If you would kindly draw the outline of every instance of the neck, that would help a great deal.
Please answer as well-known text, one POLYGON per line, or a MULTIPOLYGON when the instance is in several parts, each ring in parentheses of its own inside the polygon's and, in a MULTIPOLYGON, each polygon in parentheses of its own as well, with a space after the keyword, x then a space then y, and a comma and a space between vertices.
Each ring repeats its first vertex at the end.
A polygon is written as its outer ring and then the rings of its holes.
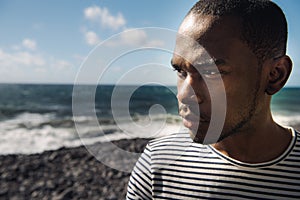
POLYGON ((273 121, 270 111, 267 117, 262 117, 259 119, 255 119, 256 123, 251 123, 250 128, 246 128, 226 138, 219 142, 211 145, 216 149, 223 154, 240 161, 248 163, 260 163, 269 161, 274 159, 281 155, 287 148, 292 138, 291 134, 289 130, 280 126, 273 121))

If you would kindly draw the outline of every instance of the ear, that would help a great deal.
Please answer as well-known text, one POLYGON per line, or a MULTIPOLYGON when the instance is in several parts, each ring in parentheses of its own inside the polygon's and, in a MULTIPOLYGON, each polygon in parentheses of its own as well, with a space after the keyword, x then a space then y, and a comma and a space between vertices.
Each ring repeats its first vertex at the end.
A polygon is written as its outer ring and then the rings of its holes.
POLYGON ((265 91, 268 95, 272 95, 279 91, 285 84, 287 81, 291 72, 292 68, 292 62, 289 56, 285 55, 285 56, 278 58, 274 59, 271 65, 272 65, 269 72, 268 77, 268 83, 265 91))

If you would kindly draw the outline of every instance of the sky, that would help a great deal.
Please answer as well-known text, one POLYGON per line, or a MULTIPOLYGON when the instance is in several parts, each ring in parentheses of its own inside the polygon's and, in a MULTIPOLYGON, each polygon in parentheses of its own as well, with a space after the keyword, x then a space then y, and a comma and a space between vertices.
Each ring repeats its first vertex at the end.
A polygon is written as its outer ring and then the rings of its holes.
MULTIPOLYGON (((185 15, 196 0, 149 0, 145 1, 135 0, 125 1, 119 0, 101 0, 95 1, 83 0, 45 0, 41 1, 35 0, 0 0, 0 24, 1 28, 0 35, 0 83, 39 83, 66 84, 79 83, 92 84, 96 82, 106 84, 120 82, 127 84, 134 84, 149 81, 153 78, 153 82, 170 85, 174 85, 176 81, 175 73, 169 73, 171 69, 170 65, 171 53, 163 50, 171 50, 175 33, 185 15), (119 46, 129 46, 128 40, 133 41, 135 45, 125 49, 131 52, 125 55, 120 55, 125 52, 118 51, 119 46), (134 51, 138 46, 146 47, 155 45, 156 49, 145 49, 134 51), (140 70, 140 68, 149 69, 151 65, 154 71, 140 70), (95 63, 89 67, 88 62, 95 63), (148 29, 144 27, 157 27, 148 29)), ((292 58, 294 65, 293 72, 286 86, 300 87, 300 59, 299 55, 300 49, 300 28, 299 24, 300 16, 300 0, 274 0, 285 12, 289 26, 288 54, 292 58)))

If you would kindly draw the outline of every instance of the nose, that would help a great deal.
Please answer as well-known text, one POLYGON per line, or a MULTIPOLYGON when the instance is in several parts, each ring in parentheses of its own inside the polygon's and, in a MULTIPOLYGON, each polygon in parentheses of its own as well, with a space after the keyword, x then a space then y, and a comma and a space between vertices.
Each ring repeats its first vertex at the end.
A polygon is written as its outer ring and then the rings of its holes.
POLYGON ((189 76, 188 76, 183 80, 178 80, 177 88, 178 90, 177 97, 178 101, 184 104, 189 104, 194 103, 192 104, 198 103, 198 104, 202 103, 203 99, 203 98, 201 95, 201 90, 199 87, 201 83, 197 80, 193 79, 193 77, 189 76))

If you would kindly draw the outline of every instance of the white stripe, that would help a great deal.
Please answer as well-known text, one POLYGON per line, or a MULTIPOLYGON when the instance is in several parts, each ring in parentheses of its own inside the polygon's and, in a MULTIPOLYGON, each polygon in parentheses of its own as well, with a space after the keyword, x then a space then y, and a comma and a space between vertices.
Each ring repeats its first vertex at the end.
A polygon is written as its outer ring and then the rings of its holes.
MULTIPOLYGON (((152 164, 150 166, 140 158, 136 166, 140 167, 142 171, 146 171, 150 170, 152 173, 150 181, 144 174, 139 174, 152 185, 149 189, 153 191, 158 190, 157 196, 163 196, 175 199, 186 199, 185 194, 196 195, 195 198, 188 197, 188 199, 202 199, 199 196, 210 198, 231 199, 245 199, 237 195, 243 195, 250 198, 290 199, 288 197, 294 195, 296 200, 300 198, 300 153, 293 151, 282 160, 278 161, 281 164, 269 162, 272 165, 262 168, 246 167, 242 167, 232 163, 228 160, 219 155, 212 153, 210 149, 202 145, 187 142, 185 143, 179 141, 189 141, 182 138, 176 139, 175 134, 170 137, 166 137, 162 140, 156 140, 150 142, 142 157, 152 164), (162 184, 162 187, 153 187, 154 184, 162 184), (178 195, 174 194, 167 194, 168 191, 179 193, 178 195), (151 158, 144 156, 146 152, 151 158), (284 164, 293 166, 283 167, 284 164), (291 159, 294 161, 286 161, 286 159, 291 159), (260 192, 265 193, 271 194, 260 194, 260 192), (146 170, 141 164, 145 165, 146 170), (215 194, 215 192, 224 194, 215 194), (184 145, 182 146, 174 146, 176 145, 184 145), (164 180, 161 183, 160 179, 164 180), (192 189, 195 191, 188 191, 192 189)), ((147 184, 142 181, 134 172, 131 178, 136 177, 137 183, 129 184, 128 191, 139 194, 143 184, 147 188, 147 184)), ((300 146, 299 133, 297 133, 297 146, 293 149, 300 151, 300 146)), ((149 197, 139 197, 145 200, 149 197)), ((128 197, 136 199, 129 194, 128 197)))

